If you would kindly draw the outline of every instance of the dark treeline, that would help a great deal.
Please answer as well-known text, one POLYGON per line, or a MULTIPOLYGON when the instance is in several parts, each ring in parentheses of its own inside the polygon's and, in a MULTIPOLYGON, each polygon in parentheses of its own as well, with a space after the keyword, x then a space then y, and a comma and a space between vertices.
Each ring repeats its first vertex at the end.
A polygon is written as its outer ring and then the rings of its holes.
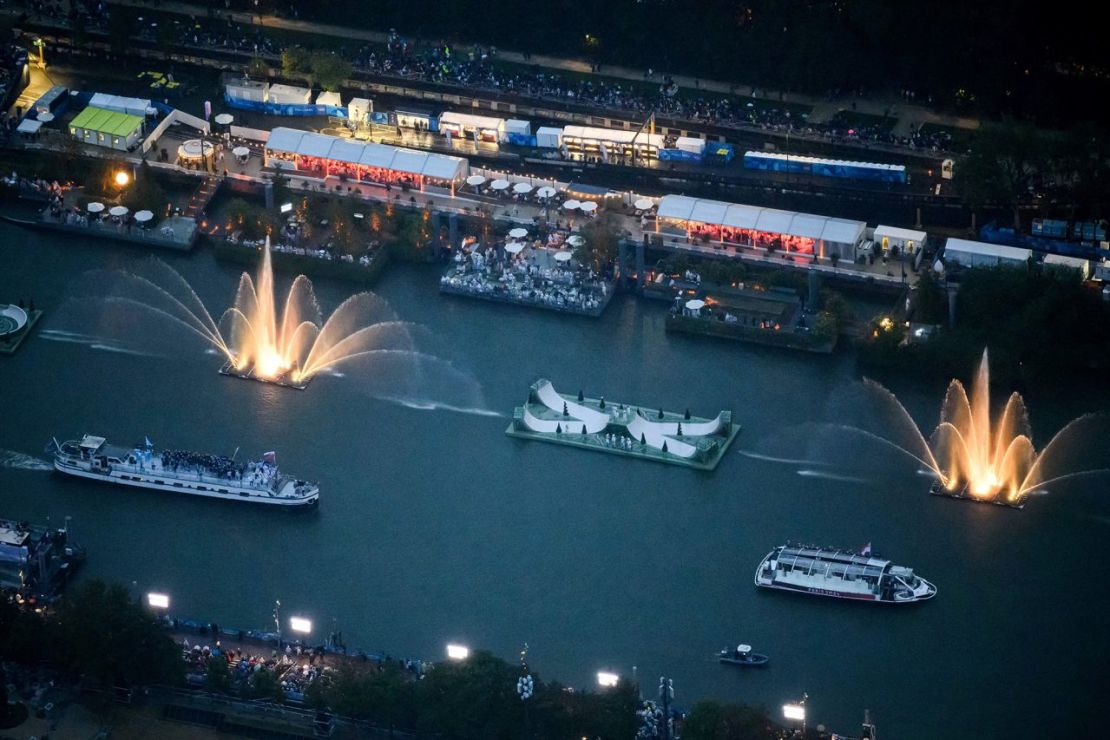
MULTIPOLYGON (((1029 0, 984 0, 980 2, 889 0, 615 0, 598 3, 566 2, 521 3, 514 0, 415 0, 403 3, 376 3, 370 13, 362 0, 263 0, 262 5, 288 16, 294 7, 301 18, 398 32, 414 37, 491 45, 514 50, 592 58, 599 62, 651 68, 658 73, 682 73, 764 87, 824 94, 831 91, 914 91, 915 101, 994 114, 1035 115, 1043 124, 1106 116, 1095 103, 1110 87, 1103 29, 1078 2, 1036 3, 1029 0)), ((253 4, 248 0, 237 0, 244 8, 253 4)))

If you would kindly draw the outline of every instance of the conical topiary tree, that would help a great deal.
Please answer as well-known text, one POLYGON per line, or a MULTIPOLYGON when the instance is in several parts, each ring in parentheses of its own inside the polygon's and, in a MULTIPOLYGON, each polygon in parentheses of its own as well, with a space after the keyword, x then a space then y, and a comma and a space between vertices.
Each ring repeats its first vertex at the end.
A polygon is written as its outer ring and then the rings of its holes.
POLYGON ((663 420, 664 416, 664 412, 662 408, 660 407, 658 411, 658 418, 663 420))
POLYGON ((691 419, 691 413, 688 407, 685 411, 684 417, 687 422, 691 419))
POLYGON ((561 425, 559 424, 557 424, 556 432, 557 434, 561 434, 562 432, 561 425))
POLYGON ((599 406, 601 409, 605 409, 606 405, 604 397, 602 396, 599 400, 599 406))
POLYGON ((643 432, 641 435, 640 441, 642 445, 646 446, 646 436, 643 432))
POLYGON ((668 453, 668 446, 666 441, 664 441, 662 447, 662 452, 666 453, 667 451, 668 453))
POLYGON ((582 390, 580 389, 578 393, 577 399, 579 403, 585 402, 584 401, 584 394, 582 390))
POLYGON ((681 422, 680 422, 677 427, 677 435, 679 436, 683 436, 683 431, 681 422))
POLYGON ((569 413, 567 404, 564 400, 563 408, 562 412, 564 416, 565 417, 569 416, 569 413))

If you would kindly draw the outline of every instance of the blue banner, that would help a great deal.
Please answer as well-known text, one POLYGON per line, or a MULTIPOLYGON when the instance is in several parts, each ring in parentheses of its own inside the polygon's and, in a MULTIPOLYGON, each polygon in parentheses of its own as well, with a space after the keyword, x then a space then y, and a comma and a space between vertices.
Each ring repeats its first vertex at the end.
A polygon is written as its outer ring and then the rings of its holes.
POLYGON ((272 115, 304 117, 319 116, 327 116, 348 119, 347 107, 307 104, 283 104, 254 101, 237 98, 225 93, 224 100, 230 107, 241 110, 248 110, 272 115))

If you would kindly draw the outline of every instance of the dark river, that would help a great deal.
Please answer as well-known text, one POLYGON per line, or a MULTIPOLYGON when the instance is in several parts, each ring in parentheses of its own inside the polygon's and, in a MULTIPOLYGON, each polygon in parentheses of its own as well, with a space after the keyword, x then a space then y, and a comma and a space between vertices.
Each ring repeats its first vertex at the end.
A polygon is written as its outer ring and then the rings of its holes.
MULTIPOLYGON (((439 659, 448 641, 460 641, 512 660, 527 641, 531 666, 543 677, 589 687, 598 669, 639 676, 650 695, 661 673, 672 677, 680 704, 711 696, 777 707, 808 692, 811 722, 853 733, 866 707, 890 738, 1088 736, 1108 673, 1110 582, 1100 563, 1110 562, 1110 507, 1103 496, 1106 478, 1059 486, 1021 511, 929 497, 925 478, 883 444, 843 444, 840 468, 752 458, 770 439, 803 439, 806 422, 819 420, 857 379, 852 355, 811 356, 665 334, 665 305, 619 295, 599 321, 439 296, 436 269, 390 266, 377 289, 401 318, 427 326, 438 354, 474 375, 494 416, 417 408, 373 398, 358 375, 318 377, 304 393, 220 377, 218 358, 184 342, 166 357, 130 354, 65 340, 68 320, 87 310, 70 299, 93 267, 123 267, 142 257, 135 249, 36 234, 0 224, 0 302, 30 296, 48 313, 18 354, 0 360, 0 516, 60 523, 66 515, 90 554, 83 574, 170 592, 174 613, 246 628, 271 626, 273 602, 314 620, 319 640, 338 627, 348 643, 397 655, 439 659), (49 437, 72 438, 86 431, 127 445, 148 435, 157 445, 257 456, 274 449, 284 470, 321 482, 321 506, 307 515, 111 487, 26 468, 10 452, 40 457, 49 437), (509 416, 537 377, 549 377, 559 389, 710 416, 727 407, 744 429, 716 472, 708 473, 505 437, 509 416), (854 548, 871 541, 878 553, 915 569, 940 589, 934 601, 912 606, 866 605, 757 590, 751 580, 762 555, 788 538, 854 548), (756 672, 719 667, 712 654, 742 640, 771 656, 771 668, 756 672)), ((1038 445, 1080 412, 1110 409, 1109 395, 1063 388, 1026 394, 1038 445)), ((218 263, 206 246, 190 256, 165 255, 215 311, 230 303, 240 270, 218 263)), ((934 426, 944 388, 905 381, 897 392, 920 425, 934 426)), ((353 291, 351 285, 317 279, 316 292, 326 313, 353 291)), ((440 391, 430 378, 427 399, 440 391)))

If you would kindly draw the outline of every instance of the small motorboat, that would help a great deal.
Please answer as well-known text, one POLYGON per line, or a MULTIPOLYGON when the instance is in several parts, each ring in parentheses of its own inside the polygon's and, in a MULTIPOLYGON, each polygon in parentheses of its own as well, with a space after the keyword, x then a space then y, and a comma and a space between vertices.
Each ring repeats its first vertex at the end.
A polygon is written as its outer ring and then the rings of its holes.
POLYGON ((741 644, 734 649, 724 648, 718 655, 719 663, 750 667, 766 666, 769 661, 768 656, 752 652, 751 645, 741 644))

